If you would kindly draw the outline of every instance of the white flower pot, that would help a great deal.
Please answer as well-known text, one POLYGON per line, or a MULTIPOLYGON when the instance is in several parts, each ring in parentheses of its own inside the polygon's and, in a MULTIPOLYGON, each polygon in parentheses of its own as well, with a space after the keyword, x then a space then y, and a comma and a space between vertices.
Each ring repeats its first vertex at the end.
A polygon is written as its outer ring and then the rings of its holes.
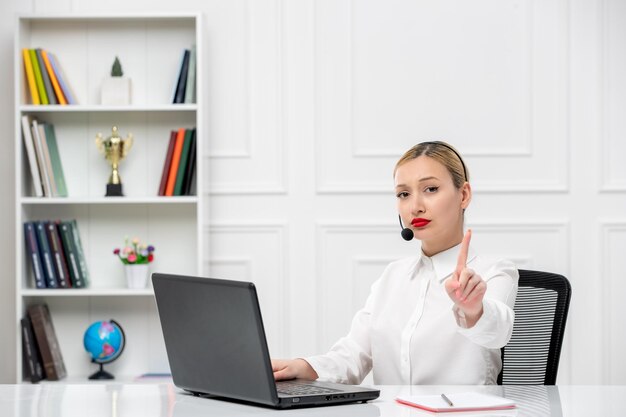
POLYGON ((148 274, 149 264, 129 264, 125 266, 125 272, 127 281, 127 285, 129 289, 145 289, 148 281, 148 274))
POLYGON ((131 105, 131 82, 130 78, 122 77, 107 77, 102 81, 101 96, 101 105, 131 105))

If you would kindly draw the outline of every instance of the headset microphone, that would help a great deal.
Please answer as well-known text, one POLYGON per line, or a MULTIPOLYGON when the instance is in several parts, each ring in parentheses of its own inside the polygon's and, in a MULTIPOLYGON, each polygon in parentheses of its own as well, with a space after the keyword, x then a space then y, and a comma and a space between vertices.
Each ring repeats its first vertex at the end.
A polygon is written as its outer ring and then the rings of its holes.
POLYGON ((411 241, 414 237, 414 234, 412 230, 408 228, 404 228, 403 224, 402 223, 401 217, 402 216, 398 215, 401 228, 402 228, 401 235, 403 239, 407 241, 411 241))

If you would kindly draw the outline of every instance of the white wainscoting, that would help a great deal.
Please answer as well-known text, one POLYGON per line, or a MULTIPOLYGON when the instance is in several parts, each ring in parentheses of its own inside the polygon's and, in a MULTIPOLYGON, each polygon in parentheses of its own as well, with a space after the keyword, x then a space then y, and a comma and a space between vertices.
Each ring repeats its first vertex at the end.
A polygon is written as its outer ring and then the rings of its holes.
MULTIPOLYGON (((472 242, 481 253, 510 258, 520 267, 558 272, 571 279, 573 294, 558 382, 579 384, 626 383, 626 341, 621 311, 625 266, 626 152, 626 3, 620 0, 496 0, 416 2, 412 0, 236 0, 149 0, 94 2, 63 0, 6 1, 1 7, 3 27, 9 27, 15 12, 57 13, 170 12, 199 11, 203 13, 206 114, 204 118, 205 183, 206 251, 203 261, 205 275, 253 281, 257 285, 272 356, 297 356, 323 351, 347 331, 354 312, 363 304, 371 285, 389 261, 415 253, 420 246, 400 240, 393 199, 392 169, 399 155, 420 140, 449 140, 465 155, 475 193, 467 223, 476 232, 472 242)), ((0 343, 0 380, 13 382, 13 342, 0 343)), ((12 94, 0 94, 0 119, 11 125, 12 94)), ((12 57, 12 31, 3 29, 0 57, 12 57)), ((13 242, 3 242, 0 258, 4 266, 13 263, 13 242)), ((3 282, 0 305, 12 305, 13 290, 3 282)), ((154 350, 146 359, 155 369, 162 366, 163 351, 154 350)), ((1 329, 13 328, 14 317, 0 316, 1 329)), ((157 324, 147 322, 145 337, 157 337, 157 324)), ((11 165, 12 151, 0 153, 0 165, 11 165)), ((2 213, 11 213, 14 201, 1 200, 2 213)), ((13 227, 10 216, 2 216, 3 231, 13 227)), ((130 349, 126 360, 141 359, 130 349)))
POLYGON ((626 258, 624 249, 626 248, 626 217, 616 221, 605 221, 601 223, 601 230, 602 236, 601 241, 602 267, 598 282, 603 286, 603 313, 602 324, 604 339, 603 344, 606 348, 603 356, 604 360, 603 367, 605 383, 611 384, 622 385, 626 383, 626 359, 624 355, 624 346, 626 346, 626 329, 624 325, 624 294, 626 294, 626 258))

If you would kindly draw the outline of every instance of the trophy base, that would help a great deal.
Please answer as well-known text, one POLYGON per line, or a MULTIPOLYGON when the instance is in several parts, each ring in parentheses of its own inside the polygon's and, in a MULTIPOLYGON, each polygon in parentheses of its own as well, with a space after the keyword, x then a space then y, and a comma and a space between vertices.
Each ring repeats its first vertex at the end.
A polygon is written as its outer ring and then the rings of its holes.
POLYGON ((105 196, 108 197, 119 197, 124 196, 122 190, 122 184, 107 184, 106 188, 106 192, 105 196))

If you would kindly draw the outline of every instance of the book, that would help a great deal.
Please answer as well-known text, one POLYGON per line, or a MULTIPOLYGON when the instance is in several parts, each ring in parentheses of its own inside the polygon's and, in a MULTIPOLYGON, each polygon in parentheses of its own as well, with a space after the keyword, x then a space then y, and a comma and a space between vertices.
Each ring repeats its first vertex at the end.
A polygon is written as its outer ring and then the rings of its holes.
POLYGON ((68 195, 67 188, 60 155, 57 144, 56 135, 53 124, 45 123, 43 126, 52 169, 52 172, 56 189, 56 195, 60 197, 67 197, 68 195))
POLYGON ((52 197, 51 191, 50 180, 47 172, 43 149, 42 141, 39 132, 37 119, 32 119, 30 128, 33 140, 35 151, 37 158, 38 166, 41 179, 43 192, 44 196, 48 197, 52 197))
POLYGON ((163 167, 161 179, 158 192, 158 196, 164 196, 170 167, 174 148, 176 142, 176 138, 177 132, 172 130, 170 133, 170 138, 166 155, 163 167))
POLYGON ((48 307, 46 304, 34 304, 27 308, 28 317, 30 318, 37 343, 41 355, 46 378, 50 380, 60 380, 66 376, 66 371, 65 366, 48 307))
POLYGON ((42 49, 37 47, 35 50, 39 65, 44 86, 48 100, 49 104, 54 105, 58 104, 58 102, 53 89, 48 72, 47 72, 44 61, 43 62, 42 49))
POLYGON ((67 105, 67 101, 64 96, 62 92, 56 76, 51 65, 48 55, 46 51, 42 49, 41 54, 49 77, 55 94, 59 104, 63 105, 67 105))
MULTIPOLYGON (((197 176, 199 175, 193 174, 195 175, 191 175, 190 180, 189 189, 189 193, 188 191, 187 195, 197 195, 197 188, 196 190, 197 184, 197 176)), ((195 173, 195 169, 194 167, 194 171, 195 173)))
POLYGON ((81 273, 77 250, 74 243, 74 239, 71 233, 71 222, 56 222, 63 246, 64 251, 68 266, 72 286, 76 288, 82 288, 85 286, 84 282, 84 278, 81 273))
POLYGON ((181 67, 177 83, 175 95, 173 100, 173 104, 184 103, 185 92, 187 76, 189 61, 190 49, 185 49, 183 54, 183 58, 181 63, 181 67))
POLYGON ((43 125, 34 120, 33 122, 33 126, 37 125, 36 126, 41 143, 41 147, 43 156, 43 160, 45 165, 45 171, 48 178, 50 189, 50 196, 54 197, 58 196, 58 193, 50 156, 46 134, 43 125))
POLYGON ((197 46, 193 45, 190 52, 188 69, 187 76, 187 80, 186 84, 185 93, 184 103, 187 104, 195 103, 196 101, 195 87, 196 73, 196 47, 197 46))
POLYGON ((166 187, 166 196, 173 196, 176 180, 176 176, 178 171, 178 167, 180 163, 180 159, 184 142, 185 133, 185 129, 180 128, 177 133, 176 142, 174 150, 166 187))
POLYGON ((38 91, 32 64, 29 49, 23 47, 22 51, 24 66, 28 88, 30 94, 31 100, 31 104, 36 105, 41 104, 38 91))
POLYGON ((69 272, 62 245, 56 226, 54 222, 49 221, 44 223, 47 232, 47 236, 50 244, 51 252, 54 263, 57 276, 58 288, 67 288, 71 287, 69 272))
POLYGON ((24 232, 26 248, 26 255, 33 271, 34 280, 36 289, 42 289, 47 287, 43 269, 43 265, 40 253, 36 231, 36 225, 32 222, 24 222, 24 232))
POLYGON ((26 374, 31 383, 35 383, 41 381, 45 377, 41 355, 37 346, 34 334, 30 320, 28 317, 24 317, 20 320, 22 335, 22 349, 25 366, 26 374))
POLYGON ((21 119, 23 137, 31 175, 34 194, 37 197, 42 197, 44 194, 39 169, 32 132, 30 128, 30 117, 24 114, 21 119))
POLYGON ((481 393, 471 392, 463 392, 465 393, 444 394, 449 399, 450 403, 446 401, 442 395, 422 395, 400 396, 396 398, 396 402, 433 412, 446 412, 504 410, 515 408, 515 402, 499 396, 481 393))
POLYGON ((34 49, 30 49, 29 52, 30 56, 36 83, 40 99, 41 104, 45 105, 49 104, 49 103, 44 84, 41 71, 37 57, 36 51, 34 49))
POLYGON ((55 55, 52 53, 48 53, 48 57, 52 68, 58 81, 64 96, 69 104, 72 105, 77 104, 74 93, 71 88, 67 80, 67 78, 55 55))
POLYGON ((89 274, 82 244, 78 227, 78 222, 74 219, 69 222, 74 246, 76 250, 78 257, 78 263, 82 279, 79 283, 83 287, 87 287, 89 284, 89 274))
POLYGON ((190 150, 189 159, 187 164, 187 168, 185 172, 183 183, 183 195, 191 195, 191 185, 195 170, 196 161, 196 130, 194 127, 193 131, 192 138, 190 146, 190 150))
POLYGON ((36 231, 38 244, 43 266, 43 271, 47 288, 58 288, 56 272, 48 240, 44 222, 40 221, 34 222, 36 231))
POLYGON ((192 141, 193 129, 186 129, 184 138, 183 147, 181 153, 180 160, 176 176, 176 180, 173 194, 177 196, 183 195, 183 187, 182 189, 185 174, 189 157, 191 141, 192 141))

